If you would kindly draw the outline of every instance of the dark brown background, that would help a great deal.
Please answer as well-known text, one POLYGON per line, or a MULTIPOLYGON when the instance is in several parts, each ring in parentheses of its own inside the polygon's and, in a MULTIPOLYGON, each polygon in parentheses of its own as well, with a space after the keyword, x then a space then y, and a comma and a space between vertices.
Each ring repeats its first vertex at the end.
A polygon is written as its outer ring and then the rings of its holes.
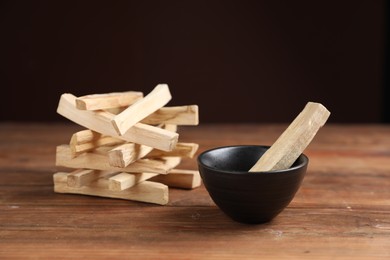
POLYGON ((169 83, 173 97, 169 105, 199 104, 202 122, 290 122, 309 100, 321 102, 332 111, 331 122, 384 122, 386 118, 386 101, 389 94, 386 86, 386 18, 384 1, 195 1, 1 1, 0 27, 1 33, 0 85, 3 91, 0 106, 0 119, 10 121, 44 121, 63 120, 55 111, 61 93, 70 92, 76 95, 131 90, 139 90, 148 93, 157 83, 169 83))

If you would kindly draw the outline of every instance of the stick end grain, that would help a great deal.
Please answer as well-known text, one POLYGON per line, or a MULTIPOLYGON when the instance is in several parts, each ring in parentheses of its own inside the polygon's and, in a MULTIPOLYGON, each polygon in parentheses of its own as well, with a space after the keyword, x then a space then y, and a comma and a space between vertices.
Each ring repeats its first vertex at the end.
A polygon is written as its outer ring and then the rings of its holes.
POLYGON ((75 101, 76 108, 80 110, 87 110, 87 105, 85 101, 77 98, 75 101))
POLYGON ((306 106, 309 109, 314 110, 317 112, 319 120, 320 118, 319 127, 323 127, 330 116, 331 112, 323 105, 321 103, 313 102, 308 102, 306 106))
POLYGON ((113 127, 119 136, 121 136, 125 133, 120 126, 120 121, 119 119, 117 123, 115 116, 111 121, 111 123, 113 127))

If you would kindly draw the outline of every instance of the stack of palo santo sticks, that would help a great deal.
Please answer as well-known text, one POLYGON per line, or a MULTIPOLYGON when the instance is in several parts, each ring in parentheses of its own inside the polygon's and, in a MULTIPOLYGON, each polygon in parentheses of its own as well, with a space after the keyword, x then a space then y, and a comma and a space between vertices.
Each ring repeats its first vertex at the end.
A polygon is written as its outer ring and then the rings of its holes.
POLYGON ((198 148, 198 143, 178 143, 177 125, 198 125, 198 105, 168 107, 164 107, 172 97, 167 84, 158 84, 149 94, 144 97, 142 92, 133 91, 116 93, 99 94, 77 97, 71 94, 62 94, 58 105, 57 113, 88 129, 72 134, 70 143, 58 146, 56 152, 56 165, 74 169, 69 172, 58 172, 53 175, 55 192, 79 194, 123 199, 153 203, 162 205, 167 204, 169 200, 168 187, 191 189, 200 186, 201 180, 198 171, 176 168, 183 158, 193 158, 198 148))

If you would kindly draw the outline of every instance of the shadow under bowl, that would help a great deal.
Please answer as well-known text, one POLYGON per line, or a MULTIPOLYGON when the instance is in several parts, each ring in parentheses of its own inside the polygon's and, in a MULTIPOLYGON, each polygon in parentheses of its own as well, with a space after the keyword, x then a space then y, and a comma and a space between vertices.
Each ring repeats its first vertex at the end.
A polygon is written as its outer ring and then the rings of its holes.
POLYGON ((204 184, 208 192, 212 199, 221 210, 235 221, 254 224, 267 222, 271 220, 276 216, 291 202, 299 188, 305 175, 308 163, 308 157, 302 154, 289 169, 267 172, 247 172, 251 168, 270 146, 248 145, 240 145, 238 146, 231 146, 221 147, 209 150, 202 153, 198 156, 198 166, 204 184))

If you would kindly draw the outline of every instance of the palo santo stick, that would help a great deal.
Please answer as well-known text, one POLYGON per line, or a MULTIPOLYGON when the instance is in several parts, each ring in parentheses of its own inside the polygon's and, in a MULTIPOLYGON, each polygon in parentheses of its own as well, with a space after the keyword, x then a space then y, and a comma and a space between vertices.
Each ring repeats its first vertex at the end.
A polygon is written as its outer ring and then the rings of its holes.
POLYGON ((163 128, 163 129, 173 132, 177 132, 178 127, 176 126, 178 125, 170 124, 165 124, 163 128))
POLYGON ((178 134, 167 130, 140 123, 136 124, 132 127, 123 135, 120 137, 112 126, 111 121, 114 115, 105 111, 96 111, 78 110, 75 106, 76 97, 71 94, 62 94, 60 100, 57 110, 57 113, 82 126, 105 135, 116 137, 129 142, 137 143, 153 147, 154 148, 166 151, 172 150, 175 146, 178 140, 178 134))
POLYGON ((164 84, 159 84, 146 96, 133 104, 117 115, 115 115, 111 122, 118 134, 119 135, 123 135, 133 126, 137 123, 169 102, 172 97, 169 90, 168 85, 164 84))
MULTIPOLYGON (((109 160, 109 162, 111 166, 120 167, 125 167, 136 160, 142 158, 153 150, 153 148, 148 146, 136 144, 134 143, 128 143, 121 145, 113 149, 108 152, 109 160)), ((166 129, 172 128, 173 125, 163 125, 163 128, 166 129)), ((181 156, 179 155, 165 155, 168 156, 181 156)), ((173 129, 171 130, 177 130, 175 129, 177 128, 173 129)))
POLYGON ((143 92, 129 91, 127 92, 116 92, 104 94, 95 94, 78 97, 76 100, 76 105, 77 109, 84 110, 100 110, 112 108, 123 107, 128 106, 134 103, 143 97, 143 92))
POLYGON ((109 136, 105 136, 101 134, 91 130, 87 129, 74 133, 71 138, 70 143, 70 147, 73 158, 85 152, 91 151, 101 146, 107 146, 111 145, 120 144, 124 142, 123 140, 109 136))
POLYGON ((179 156, 185 158, 193 158, 198 149, 199 145, 195 143, 181 143, 179 142, 173 150, 168 152, 155 149, 146 155, 147 158, 161 157, 170 156, 179 156))
POLYGON ((87 143, 92 142, 102 137, 103 135, 97 132, 87 129, 86 130, 82 130, 77 132, 72 135, 71 140, 73 139, 73 141, 76 145, 83 144, 87 143))
POLYGON ((131 188, 121 191, 112 191, 108 189, 108 180, 104 178, 101 178, 92 183, 88 186, 76 187, 69 187, 67 184, 67 177, 68 173, 58 172, 53 175, 54 185, 54 191, 58 193, 67 193, 87 195, 114 198, 138 201, 158 204, 163 205, 167 204, 169 199, 169 193, 168 188, 166 185, 159 183, 147 181, 142 182, 131 188))
POLYGON ((113 191, 119 191, 127 189, 136 185, 139 183, 151 178, 157 175, 156 173, 126 173, 122 172, 122 173, 117 174, 109 178, 109 189, 113 191))
POLYGON ((165 107, 161 108, 144 119, 140 122, 147 124, 151 124, 153 125, 163 123, 179 125, 199 125, 199 110, 197 105, 188 105, 190 106, 185 106, 165 107))
POLYGON ((104 111, 108 112, 114 115, 116 115, 120 113, 128 107, 118 107, 116 108, 104 109, 104 111))
POLYGON ((68 145, 61 145, 57 146, 56 155, 56 166, 62 166, 72 168, 83 168, 87 167, 91 169, 102 170, 117 172, 146 172, 163 174, 167 174, 171 169, 176 167, 180 163, 181 159, 180 157, 167 157, 156 159, 140 159, 131 164, 124 168, 114 167, 110 165, 106 149, 111 149, 108 147, 102 147, 92 152, 82 154, 77 157, 72 158, 70 149, 68 145))
POLYGON ((330 112, 322 105, 318 103, 309 102, 298 116, 294 120, 276 141, 260 158, 254 166, 249 170, 250 172, 267 171, 272 171, 286 169, 290 168, 296 160, 313 139, 320 127, 322 127, 330 116, 330 112))
POLYGON ((120 191, 134 186, 135 185, 148 179, 150 181, 162 183, 170 187, 186 189, 193 189, 201 185, 201 178, 199 172, 194 170, 173 169, 166 175, 151 173, 121 173, 116 175, 109 178, 109 186, 110 190, 120 191))
POLYGON ((137 144, 133 143, 126 143, 116 147, 108 152, 109 162, 110 165, 116 167, 127 167, 128 165, 150 153, 153 149, 152 147, 137 144))
POLYGON ((90 184, 92 182, 101 177, 106 176, 110 174, 112 174, 112 172, 108 171, 103 171, 88 169, 78 169, 68 174, 67 179, 67 185, 70 187, 79 187, 90 184))
POLYGON ((157 176, 151 178, 150 181, 152 181, 162 183, 170 187, 180 188, 185 189, 193 189, 200 186, 201 184, 201 178, 199 172, 194 170, 173 169, 166 175, 155 175, 157 176))

